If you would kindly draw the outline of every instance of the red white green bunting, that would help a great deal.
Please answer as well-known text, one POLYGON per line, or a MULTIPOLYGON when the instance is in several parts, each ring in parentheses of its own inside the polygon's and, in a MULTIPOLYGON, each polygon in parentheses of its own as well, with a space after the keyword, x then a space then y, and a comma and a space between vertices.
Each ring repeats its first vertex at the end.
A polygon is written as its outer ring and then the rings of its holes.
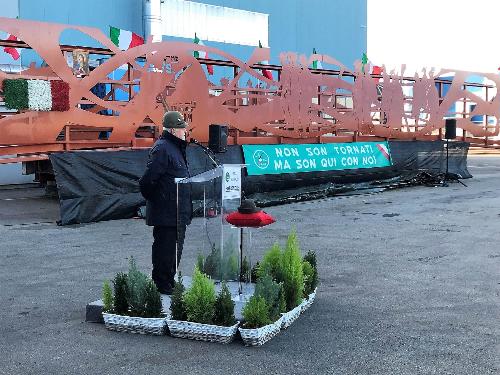
MULTIPOLYGON (((273 80, 273 77, 271 71, 266 69, 262 69, 262 73, 264 76, 265 77, 271 80, 273 80)), ((264 65, 268 65, 270 63, 267 61, 261 61, 263 62, 259 62, 264 65)), ((260 39, 259 41, 259 48, 263 48, 260 39)))
MULTIPOLYGON (((316 60, 314 60, 312 64, 312 68, 315 69, 323 69, 321 62, 322 61, 316 60)), ((313 54, 317 54, 317 52, 315 48, 313 48, 313 54)))
POLYGON ((3 88, 5 103, 7 108, 19 110, 48 111, 65 111, 69 110, 69 86, 66 82, 58 81, 36 80, 14 79, 7 79, 3 81, 3 88))
POLYGON ((362 72, 365 73, 374 74, 378 75, 382 73, 383 70, 382 67, 375 65, 372 61, 368 59, 368 58, 365 52, 364 54, 363 52, 361 61, 362 65, 362 72), (368 70, 366 70, 366 65, 370 66, 368 70))
POLYGON ((127 50, 136 46, 144 44, 144 39, 140 36, 130 31, 125 30, 110 26, 110 38, 112 42, 122 50, 127 50))
MULTIPOLYGON (((205 51, 194 51, 193 54, 196 58, 208 59, 208 53, 205 51)), ((193 43, 198 44, 202 46, 204 46, 204 43, 198 38, 196 32, 193 41, 193 43)), ((208 65, 207 63, 206 67, 209 75, 213 75, 214 73, 213 65, 208 65)))
MULTIPOLYGON (((11 55, 12 59, 17 60, 20 58, 21 50, 20 48, 10 47, 5 47, 3 51, 11 55)), ((10 34, 6 40, 14 41, 18 41, 17 37, 11 34, 10 34)))

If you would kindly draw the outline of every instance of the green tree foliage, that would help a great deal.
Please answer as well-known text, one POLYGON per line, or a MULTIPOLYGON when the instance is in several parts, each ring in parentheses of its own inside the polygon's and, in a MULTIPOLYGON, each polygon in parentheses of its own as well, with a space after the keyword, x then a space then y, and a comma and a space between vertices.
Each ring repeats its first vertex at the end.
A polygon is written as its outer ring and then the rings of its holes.
POLYGON ((315 268, 317 268, 317 263, 316 254, 315 252, 310 250, 310 251, 307 252, 303 259, 303 260, 308 262, 315 268))
POLYGON ((314 270, 312 265, 307 261, 303 261, 302 265, 304 277, 304 297, 306 297, 314 291, 312 284, 314 277, 314 270))
POLYGON ((282 288, 279 284, 275 282, 269 274, 265 274, 261 276, 256 284, 255 291, 254 295, 263 297, 269 310, 269 314, 268 315, 271 321, 275 321, 279 319, 281 311, 280 300, 280 292, 282 288))
POLYGON ((222 272, 223 270, 222 280, 237 280, 238 278, 239 268, 238 261, 238 257, 237 255, 233 253, 228 256, 224 256, 221 260, 222 260, 222 272))
POLYGON ((128 303, 130 310, 131 316, 143 316, 144 312, 145 300, 145 294, 146 286, 148 281, 148 277, 137 269, 137 266, 134 258, 132 256, 129 260, 129 269, 127 277, 128 293, 128 303))
POLYGON ((211 324, 213 320, 216 296, 214 283, 205 275, 200 272, 196 266, 195 268, 191 287, 184 293, 184 301, 186 309, 187 320, 200 323, 211 324))
POLYGON ((200 253, 198 253, 197 258, 196 265, 200 271, 205 272, 204 269, 205 260, 204 256, 200 253))
POLYGON ((245 305, 242 312, 245 323, 245 328, 251 328, 249 329, 259 328, 271 323, 269 316, 269 311, 268 307, 264 298, 260 296, 253 295, 245 305))
POLYGON ((203 268, 198 270, 205 272, 203 273, 215 279, 220 279, 221 275, 220 258, 221 258, 220 249, 213 246, 210 254, 205 259, 203 268))
POLYGON ((303 260, 308 262, 313 268, 314 273, 310 282, 312 290, 313 291, 317 286, 319 282, 318 276, 317 263, 316 253, 313 251, 308 251, 306 255, 304 256, 303 260))
POLYGON ((268 274, 278 283, 283 281, 282 266, 282 257, 283 255, 282 250, 278 243, 275 243, 264 255, 264 256, 258 270, 258 278, 261 278, 263 275, 268 274))
POLYGON ((223 254, 219 248, 213 247, 210 254, 204 260, 198 259, 197 262, 197 267, 207 275, 214 279, 225 280, 237 280, 239 272, 238 253, 233 247, 226 245, 223 254))
POLYGON ((286 302, 284 290, 283 285, 280 285, 279 302, 279 307, 280 313, 284 313, 287 311, 286 306, 286 302))
POLYGON ((240 281, 243 282, 250 282, 251 275, 250 272, 251 272, 249 263, 246 256, 243 259, 241 269, 240 281))
POLYGON ((112 312, 113 310, 113 293, 112 289, 108 280, 106 280, 103 284, 102 293, 103 307, 103 311, 106 312, 112 312))
POLYGON ((185 288, 182 282, 182 277, 179 271, 178 281, 174 285, 171 298, 171 303, 170 307, 172 319, 186 321, 187 319, 186 311, 186 307, 184 302, 184 298, 185 288))
POLYGON ((282 263, 281 271, 283 280, 283 284, 287 309, 290 310, 300 304, 302 299, 304 286, 304 281, 302 265, 302 259, 298 241, 296 231, 292 230, 288 237, 285 250, 282 255, 282 263))
POLYGON ((157 288, 153 280, 149 279, 146 283, 144 293, 144 304, 143 308, 142 315, 147 318, 158 318, 162 316, 162 302, 160 293, 157 288))
POLYGON ((258 280, 258 276, 260 268, 260 263, 258 262, 256 262, 252 268, 251 271, 251 282, 256 283, 258 280))
POLYGON ((114 286, 114 301, 113 310, 115 314, 122 315, 129 315, 128 294, 127 274, 121 272, 116 274, 113 282, 114 286))
POLYGON ((221 290, 217 296, 215 304, 215 309, 213 322, 217 325, 226 326, 230 326, 234 325, 236 320, 234 314, 234 302, 232 301, 231 294, 227 286, 226 282, 223 282, 221 290))

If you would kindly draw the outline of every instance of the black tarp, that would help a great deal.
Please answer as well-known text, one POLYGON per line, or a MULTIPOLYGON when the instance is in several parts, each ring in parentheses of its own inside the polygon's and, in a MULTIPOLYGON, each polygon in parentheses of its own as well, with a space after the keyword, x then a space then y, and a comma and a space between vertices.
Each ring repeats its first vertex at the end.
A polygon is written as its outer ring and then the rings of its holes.
MULTIPOLYGON (((132 150, 128 151, 76 151, 50 154, 50 158, 56 178, 60 201, 61 225, 135 217, 139 207, 144 205, 144 201, 139 191, 138 181, 144 170, 147 159, 148 150, 132 150)), ((389 141, 393 163, 391 167, 322 172, 294 173, 275 175, 248 176, 244 173, 242 180, 242 189, 245 196, 256 199, 259 205, 264 206, 364 189, 384 188, 420 181, 417 177, 423 173, 429 176, 437 176, 445 172, 446 162, 445 142, 411 141, 389 141)), ((451 141, 449 151, 449 172, 461 178, 472 178, 467 169, 468 143, 451 141)), ((212 164, 201 148, 195 145, 190 145, 187 152, 191 175, 195 175, 211 168, 212 164)), ((218 161, 222 163, 244 164, 242 146, 229 146, 227 153, 217 154, 218 161)), ((197 199, 195 190, 193 200, 197 199)))

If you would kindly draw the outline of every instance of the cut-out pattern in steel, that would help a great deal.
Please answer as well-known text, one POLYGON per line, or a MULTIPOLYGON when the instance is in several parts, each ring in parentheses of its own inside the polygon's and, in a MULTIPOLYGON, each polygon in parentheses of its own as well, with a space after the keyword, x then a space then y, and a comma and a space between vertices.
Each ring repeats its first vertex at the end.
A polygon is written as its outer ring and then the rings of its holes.
POLYGON ((45 62, 44 67, 32 66, 19 74, 0 72, 0 82, 7 78, 33 78, 64 81, 70 85, 70 110, 66 112, 0 113, 0 155, 35 154, 65 150, 90 148, 149 147, 159 132, 165 101, 170 108, 182 111, 189 123, 190 137, 207 142, 209 124, 228 124, 230 128, 230 143, 340 142, 384 138, 411 139, 441 139, 445 117, 457 117, 457 128, 462 129, 461 139, 490 145, 499 133, 498 120, 500 108, 500 99, 497 93, 498 75, 445 70, 422 72, 411 77, 404 77, 404 65, 399 74, 385 69, 379 77, 362 73, 361 62, 355 62, 355 69, 351 70, 330 56, 315 54, 309 56, 287 53, 280 54, 281 66, 263 66, 259 62, 269 59, 269 49, 256 48, 247 63, 218 49, 189 43, 173 42, 152 43, 151 38, 143 45, 122 52, 98 29, 4 18, 0 18, 0 29, 16 36, 23 42, 1 41, 0 45, 31 47, 45 62), (79 30, 101 44, 104 48, 88 48, 90 54, 100 54, 109 57, 85 77, 75 76, 63 52, 85 47, 60 46, 60 35, 67 29, 79 30), (211 56, 217 56, 220 60, 204 60, 193 57, 194 50, 204 50, 211 56), (468 84, 466 80, 472 74, 481 75, 489 84, 468 84), (99 83, 104 84, 107 92, 101 99, 90 90, 99 83), (128 66, 128 72, 118 79, 109 77, 123 65, 128 66), (315 70, 309 68, 314 60, 320 60, 327 69, 315 70), (206 76, 205 64, 215 65, 215 76, 206 76), (263 67, 273 72, 273 81, 262 75, 263 67), (118 91, 126 96, 127 100, 116 100, 118 91))

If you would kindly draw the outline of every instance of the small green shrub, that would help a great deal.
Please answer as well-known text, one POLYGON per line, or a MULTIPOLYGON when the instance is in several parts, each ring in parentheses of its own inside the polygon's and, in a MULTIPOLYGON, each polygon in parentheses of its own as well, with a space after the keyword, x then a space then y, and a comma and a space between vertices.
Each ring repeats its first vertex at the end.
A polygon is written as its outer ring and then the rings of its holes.
POLYGON ((171 305, 170 307, 172 319, 186 321, 187 319, 186 308, 183 297, 184 299, 185 288, 182 282, 182 277, 179 271, 178 281, 174 285, 172 292, 171 301, 171 305))
POLYGON ((139 317, 144 315, 145 297, 145 292, 148 281, 148 276, 139 271, 136 264, 135 260, 132 256, 129 260, 129 269, 127 277, 128 293, 128 303, 130 311, 131 316, 139 316, 139 317))
POLYGON ((211 324, 213 320, 216 296, 214 283, 205 275, 200 272, 196 266, 195 268, 191 287, 184 293, 184 301, 186 309, 187 320, 200 323, 211 324))
POLYGON ((269 274, 277 283, 283 281, 282 260, 283 253, 281 248, 277 242, 264 254, 264 256, 258 270, 258 278, 262 277, 265 274, 269 274))
POLYGON ((132 256, 129 260, 129 269, 127 274, 121 272, 116 274, 113 281, 114 287, 114 298, 108 283, 106 281, 103 286, 103 297, 104 311, 113 311, 115 314, 151 318, 162 317, 162 305, 161 296, 155 284, 150 277, 138 270, 135 260, 132 256))
POLYGON ((313 266, 307 261, 303 261, 302 264, 303 271, 304 277, 304 297, 306 297, 314 291, 313 283, 314 279, 314 274, 315 272, 313 266))
POLYGON ((282 267, 281 271, 283 279, 283 284, 287 309, 290 310, 299 305, 302 300, 304 285, 304 281, 302 265, 302 259, 295 229, 291 231, 288 237, 286 247, 282 255, 282 267))
POLYGON ((287 311, 286 306, 286 302, 284 290, 283 285, 280 284, 279 303, 279 307, 280 313, 284 313, 287 311))
POLYGON ((233 253, 229 255, 226 255, 221 259, 222 263, 222 279, 220 280, 237 280, 239 271, 238 256, 233 253))
POLYGON ((250 282, 251 278, 251 274, 250 273, 251 271, 249 263, 246 256, 243 259, 241 269, 240 281, 243 282, 250 282))
POLYGON ((260 296, 253 295, 245 305, 242 312, 245 323, 245 328, 259 328, 271 323, 268 313, 269 315, 268 307, 264 298, 260 296))
POLYGON ((142 316, 149 318, 158 318, 162 316, 162 302, 160 293, 157 288, 153 280, 149 279, 146 283, 144 293, 144 304, 142 314, 142 316))
POLYGON ((313 292, 316 287, 317 287, 319 282, 317 266, 317 262, 316 253, 313 251, 308 251, 306 255, 304 256, 303 260, 308 262, 313 268, 314 272, 312 278, 310 282, 312 290, 313 292))
POLYGON ((129 315, 128 294, 127 274, 121 272, 116 274, 113 282, 114 286, 114 299, 113 310, 115 314, 122 315, 129 315))
POLYGON ((236 249, 228 245, 227 244, 222 253, 220 248, 213 247, 209 255, 204 260, 199 254, 197 261, 197 267, 204 273, 214 279, 223 280, 238 280, 239 269, 238 256, 236 249))
POLYGON ((196 265, 200 271, 205 272, 204 269, 205 258, 204 257, 201 253, 198 253, 197 258, 196 265))
POLYGON ((315 252, 310 250, 310 251, 307 252, 303 259, 303 260, 309 262, 316 270, 317 266, 316 252, 315 254, 315 252))
POLYGON ((263 274, 259 279, 255 287, 255 291, 254 295, 263 297, 266 302, 269 311, 268 315, 271 321, 276 321, 280 316, 281 311, 280 300, 280 296, 281 286, 273 280, 271 276, 267 274, 263 274))
POLYGON ((260 263, 258 262, 256 262, 253 267, 252 267, 250 276, 251 278, 251 282, 256 283, 258 280, 258 275, 260 268, 260 263))
POLYGON ((204 273, 209 276, 216 279, 220 279, 221 275, 220 258, 221 258, 220 249, 213 246, 210 254, 205 258, 203 269, 198 268, 201 272, 203 270, 204 273))
POLYGON ((103 284, 102 290, 103 310, 105 312, 112 312, 113 310, 113 293, 112 289, 108 280, 106 280, 103 284))
POLYGON ((234 314, 234 302, 232 301, 231 294, 227 286, 226 282, 223 282, 221 290, 216 299, 215 304, 215 309, 214 316, 213 320, 214 324, 224 326, 230 326, 234 325, 236 320, 234 314))

